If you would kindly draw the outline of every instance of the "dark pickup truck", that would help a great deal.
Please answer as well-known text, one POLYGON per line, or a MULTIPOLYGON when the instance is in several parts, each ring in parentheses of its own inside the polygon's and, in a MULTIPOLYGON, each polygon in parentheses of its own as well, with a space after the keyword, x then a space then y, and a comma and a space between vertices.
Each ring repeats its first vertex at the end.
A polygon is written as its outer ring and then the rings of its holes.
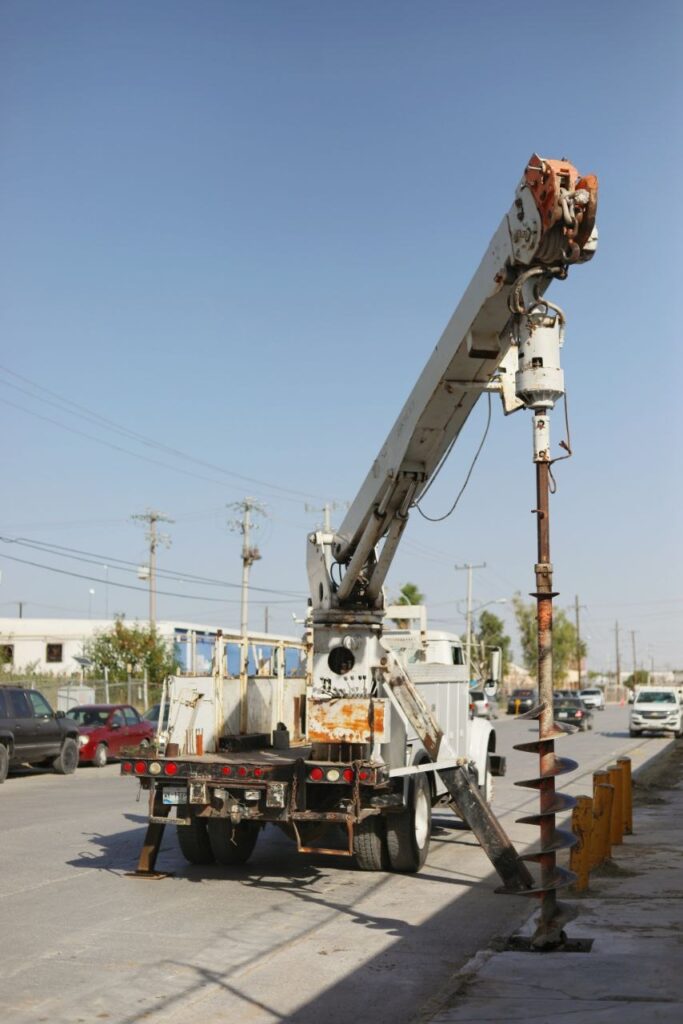
POLYGON ((79 759, 79 732, 77 724, 65 716, 63 712, 54 712, 46 699, 39 691, 21 686, 21 685, 0 685, 0 783, 4 782, 10 768, 25 763, 36 766, 50 767, 59 774, 69 774, 75 772, 79 759))

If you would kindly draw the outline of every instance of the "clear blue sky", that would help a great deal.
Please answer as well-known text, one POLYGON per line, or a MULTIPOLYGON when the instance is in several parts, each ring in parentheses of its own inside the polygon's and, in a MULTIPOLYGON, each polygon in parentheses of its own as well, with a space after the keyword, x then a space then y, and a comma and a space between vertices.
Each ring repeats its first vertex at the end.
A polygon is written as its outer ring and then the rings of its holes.
MULTIPOLYGON (((128 517, 153 505, 176 519, 163 568, 238 582, 240 537, 225 528, 225 504, 251 493, 268 503, 253 584, 305 595, 305 533, 317 519, 303 505, 351 499, 485 250, 531 153, 568 157, 582 170, 600 175, 600 253, 552 291, 569 320, 564 357, 575 458, 556 467, 559 489, 553 503, 553 550, 560 607, 580 597, 592 668, 614 667, 614 620, 621 624, 623 663, 631 665, 630 630, 636 630, 639 661, 683 668, 680 451, 681 135, 681 4, 617 2, 567 10, 523 2, 230 2, 5 0, 0 7, 0 78, 3 130, 0 172, 3 475, 2 534, 94 552, 94 565, 0 543, 0 613, 14 614, 21 599, 30 615, 104 614, 105 586, 9 561, 6 554, 104 579, 100 563, 110 563, 109 608, 146 616, 146 595, 113 587, 136 578, 114 570, 112 559, 145 560, 143 530, 128 517), (77 413, 64 399, 191 457, 183 459, 77 413)), ((456 602, 466 591, 455 562, 488 562, 475 578, 476 604, 532 590, 535 541, 531 429, 527 413, 504 420, 498 405, 487 444, 457 513, 441 526, 412 521, 390 578, 391 593, 409 579, 425 590, 433 617, 463 628, 456 602)), ((204 599, 159 598, 159 616, 236 625, 238 592, 168 580, 159 587, 204 599)), ((484 427, 481 405, 426 503, 429 512, 443 511, 459 487, 484 427)), ((252 595, 270 605, 271 628, 289 632, 304 600, 274 593, 252 595)), ((252 626, 263 623, 263 605, 253 605, 252 626)))

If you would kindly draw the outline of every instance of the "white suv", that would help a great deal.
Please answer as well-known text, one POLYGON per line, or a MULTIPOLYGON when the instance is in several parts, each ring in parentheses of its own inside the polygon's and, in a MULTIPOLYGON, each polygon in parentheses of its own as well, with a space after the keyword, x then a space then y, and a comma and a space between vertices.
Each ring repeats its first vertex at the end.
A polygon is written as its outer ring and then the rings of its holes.
POLYGON ((604 694, 602 690, 598 688, 587 688, 579 691, 578 697, 587 707, 599 710, 604 710, 605 706, 604 694))
POLYGON ((629 730, 630 737, 636 736, 646 731, 671 732, 678 736, 683 736, 683 711, 675 688, 661 688, 648 687, 638 691, 630 713, 629 730))

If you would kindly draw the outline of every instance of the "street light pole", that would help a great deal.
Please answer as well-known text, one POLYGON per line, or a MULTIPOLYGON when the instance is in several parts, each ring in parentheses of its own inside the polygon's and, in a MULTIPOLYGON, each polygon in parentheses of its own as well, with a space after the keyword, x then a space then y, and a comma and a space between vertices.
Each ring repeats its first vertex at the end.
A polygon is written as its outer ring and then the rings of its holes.
POLYGON ((468 679, 471 683, 472 673, 472 653, 471 649, 472 643, 472 573, 474 569, 486 568, 486 562, 479 564, 473 564, 467 563, 455 566, 456 571, 466 570, 468 575, 467 584, 467 614, 466 621, 467 625, 466 632, 468 679))

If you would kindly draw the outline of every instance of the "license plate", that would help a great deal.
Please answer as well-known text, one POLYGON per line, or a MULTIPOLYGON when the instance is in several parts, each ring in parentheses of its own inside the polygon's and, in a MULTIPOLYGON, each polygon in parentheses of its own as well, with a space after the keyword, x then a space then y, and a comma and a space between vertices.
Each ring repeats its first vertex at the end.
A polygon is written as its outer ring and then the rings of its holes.
POLYGON ((164 787, 163 791, 162 800, 164 805, 175 805, 182 804, 187 802, 187 796, 185 788, 180 788, 164 787))
POLYGON ((561 712, 563 711, 559 712, 557 717, 560 719, 565 719, 569 716, 567 712, 561 712))

